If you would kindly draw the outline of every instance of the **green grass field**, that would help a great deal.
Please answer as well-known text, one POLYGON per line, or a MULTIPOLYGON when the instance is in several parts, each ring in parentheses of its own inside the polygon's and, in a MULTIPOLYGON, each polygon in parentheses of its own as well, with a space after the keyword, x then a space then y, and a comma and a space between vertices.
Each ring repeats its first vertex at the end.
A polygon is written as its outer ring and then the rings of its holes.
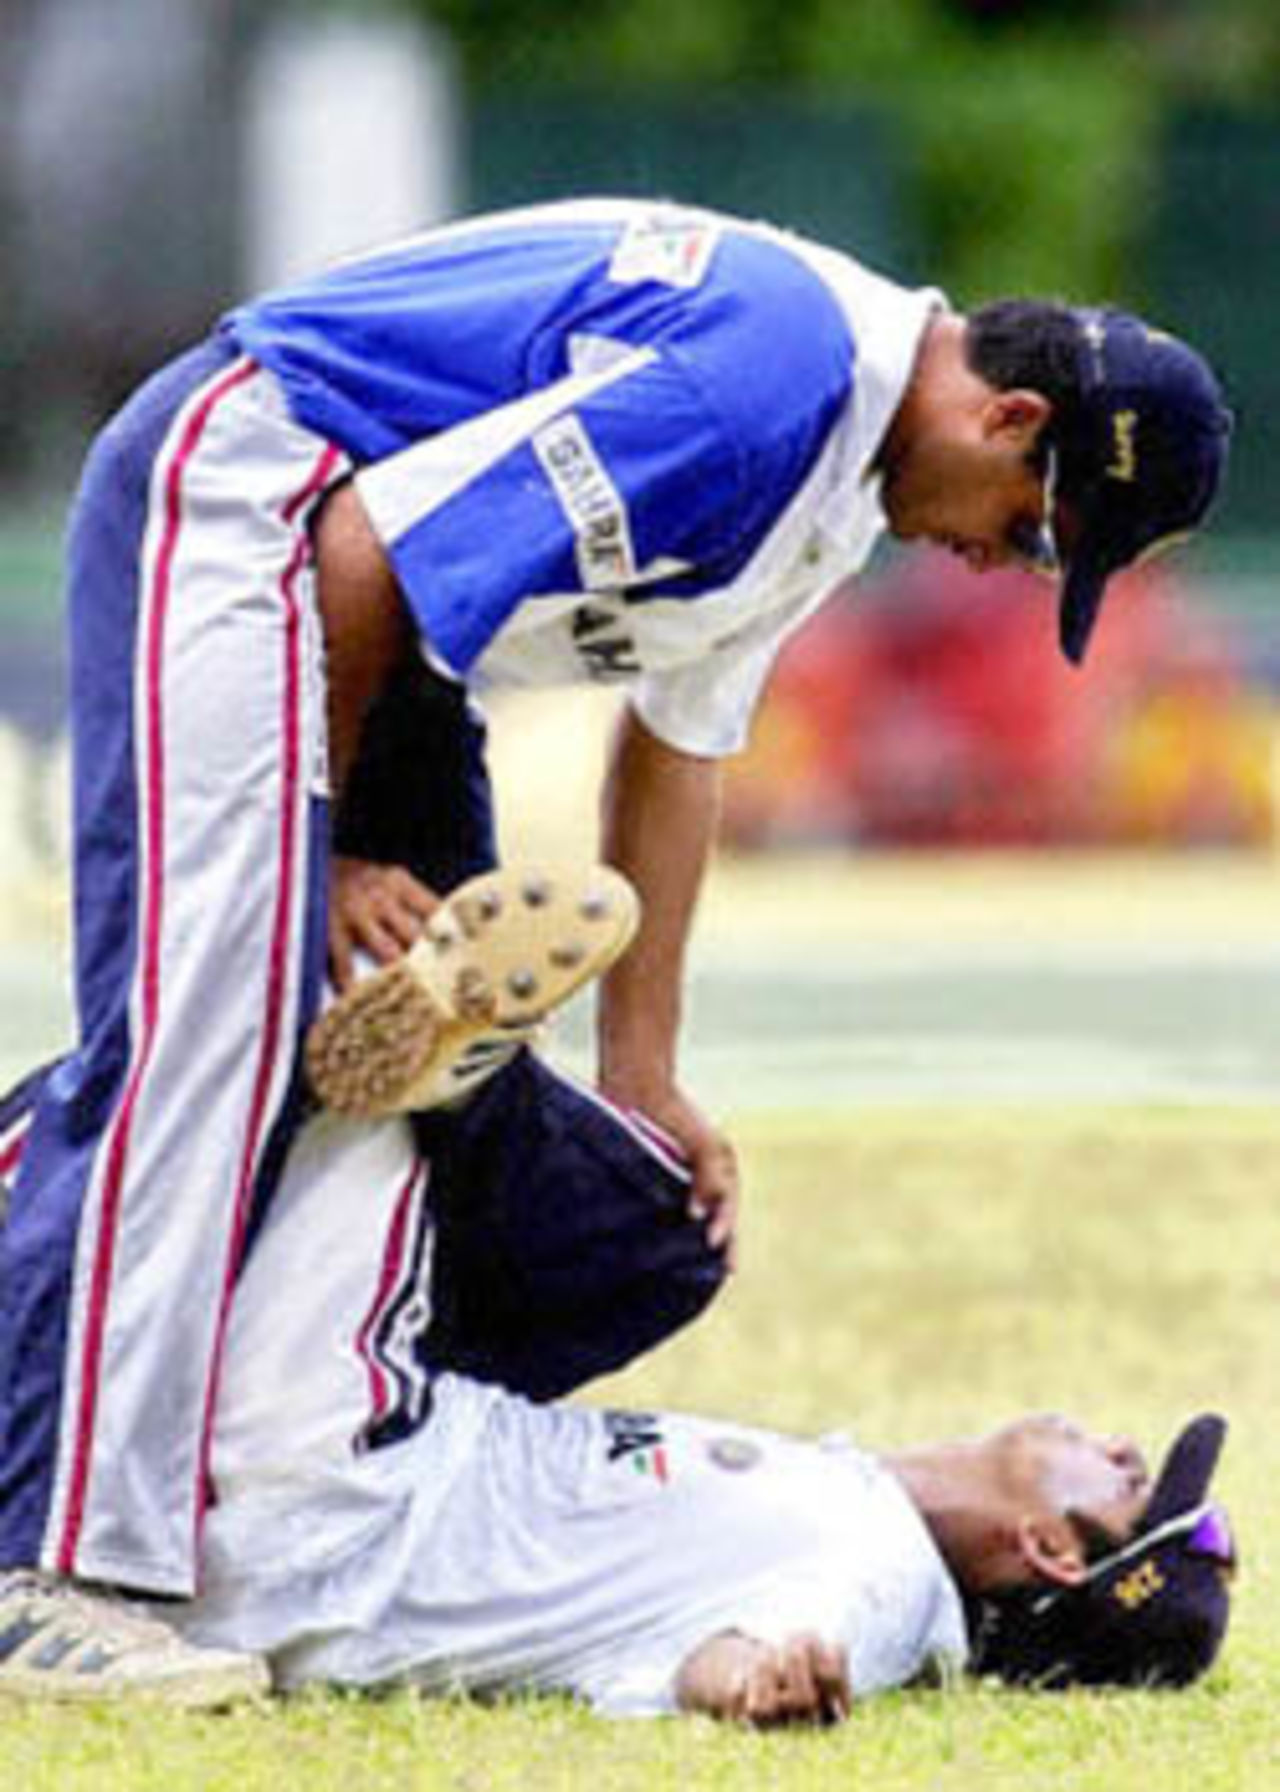
POLYGON ((1280 1542, 1280 1444, 1272 1421, 1280 1375, 1280 1118, 1254 1109, 985 1108, 746 1119, 740 1129, 751 1189, 742 1274, 711 1317, 657 1356, 592 1394, 734 1414, 797 1429, 850 1428, 869 1444, 886 1446, 976 1429, 1028 1408, 1060 1408, 1105 1428, 1129 1428, 1154 1455, 1185 1416, 1208 1407, 1226 1411, 1233 1425, 1219 1481, 1241 1537, 1243 1567, 1227 1651, 1210 1678, 1188 1694, 1028 1696, 970 1684, 950 1693, 902 1694, 866 1704, 839 1733, 747 1735, 695 1721, 610 1725, 559 1702, 496 1709, 323 1697, 224 1719, 5 1711, 0 1718, 0 1786, 19 1792, 139 1792, 180 1787, 361 1792, 533 1792, 675 1788, 944 1792, 1050 1786, 1069 1792, 1243 1788, 1280 1785, 1276 1552, 1280 1542))

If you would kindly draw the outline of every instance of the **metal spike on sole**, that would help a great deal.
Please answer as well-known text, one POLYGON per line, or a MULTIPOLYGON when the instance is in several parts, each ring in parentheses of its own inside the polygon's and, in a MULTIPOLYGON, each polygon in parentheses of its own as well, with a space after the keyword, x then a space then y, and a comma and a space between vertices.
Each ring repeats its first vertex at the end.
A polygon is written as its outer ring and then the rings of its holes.
POLYGON ((490 1023, 496 1016, 497 1002, 483 972, 475 966, 469 966, 459 971, 453 987, 452 1002, 457 1015, 465 1021, 490 1023))

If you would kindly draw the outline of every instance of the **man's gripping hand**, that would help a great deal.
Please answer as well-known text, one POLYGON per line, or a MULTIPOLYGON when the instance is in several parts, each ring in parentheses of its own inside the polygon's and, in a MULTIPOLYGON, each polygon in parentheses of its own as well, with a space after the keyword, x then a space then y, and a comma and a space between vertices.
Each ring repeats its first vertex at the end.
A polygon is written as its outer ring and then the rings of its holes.
POLYGON ((844 1651, 811 1633, 799 1634, 776 1646, 737 1632, 723 1632, 700 1646, 683 1662, 675 1684, 679 1709, 760 1727, 797 1723, 828 1724, 843 1720, 850 1713, 851 1693, 844 1651))
POLYGON ((328 936, 331 975, 338 990, 344 989, 353 981, 355 954, 362 951, 380 965, 393 961, 413 946, 440 899, 405 868, 337 855, 331 861, 328 936))
POLYGON ((602 1092, 617 1105, 635 1110, 671 1137, 688 1163, 692 1179, 689 1197, 690 1213, 706 1221, 706 1238, 713 1248, 726 1250, 729 1269, 736 1267, 736 1243, 740 1198, 740 1176, 736 1151, 729 1137, 678 1087, 670 1084, 660 1090, 607 1075, 601 1082, 602 1092))

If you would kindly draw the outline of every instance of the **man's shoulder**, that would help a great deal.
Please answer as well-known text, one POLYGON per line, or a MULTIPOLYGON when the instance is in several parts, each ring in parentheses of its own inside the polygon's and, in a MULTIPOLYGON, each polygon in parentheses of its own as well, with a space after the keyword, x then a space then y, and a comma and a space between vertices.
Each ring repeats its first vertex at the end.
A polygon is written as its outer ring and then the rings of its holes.
POLYGON ((849 318, 836 293, 817 267, 800 252, 797 244, 771 229, 726 219, 720 228, 714 255, 709 262, 704 291, 705 337, 714 336, 760 355, 754 371, 763 374, 770 366, 815 365, 829 359, 843 369, 849 364, 854 340, 849 318))
POLYGON ((943 296, 933 290, 908 288, 870 268, 846 252, 767 225, 724 217, 717 219, 718 239, 701 285, 668 344, 687 358, 689 368, 723 420, 746 442, 787 437, 791 431, 828 430, 856 396, 868 422, 869 442, 876 441, 909 373, 925 318, 943 296))

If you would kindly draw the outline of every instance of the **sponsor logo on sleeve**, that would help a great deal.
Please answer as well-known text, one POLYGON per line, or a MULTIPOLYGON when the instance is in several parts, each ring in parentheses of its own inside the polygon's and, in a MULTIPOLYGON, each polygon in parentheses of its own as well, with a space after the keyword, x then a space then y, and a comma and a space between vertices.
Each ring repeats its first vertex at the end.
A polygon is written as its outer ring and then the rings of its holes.
POLYGON ((647 214, 626 227, 609 265, 609 278, 618 283, 653 281, 676 287, 690 288, 702 283, 720 235, 718 227, 705 220, 672 212, 647 214))
POLYGON ((591 604, 583 604, 573 614, 570 626, 574 650, 586 675, 592 682, 607 683, 635 678, 642 670, 634 640, 619 616, 611 610, 591 604))
POLYGON ((585 590, 617 588, 633 581, 637 573, 626 506, 597 454, 580 418, 571 411, 543 427, 532 437, 532 446, 574 530, 579 577, 585 590))
POLYGON ((668 1483, 671 1471, 664 1436, 658 1419, 651 1414, 615 1410, 603 1413, 602 1417, 607 1443, 607 1460, 609 1464, 628 1463, 635 1473, 654 1479, 664 1485, 668 1483))

